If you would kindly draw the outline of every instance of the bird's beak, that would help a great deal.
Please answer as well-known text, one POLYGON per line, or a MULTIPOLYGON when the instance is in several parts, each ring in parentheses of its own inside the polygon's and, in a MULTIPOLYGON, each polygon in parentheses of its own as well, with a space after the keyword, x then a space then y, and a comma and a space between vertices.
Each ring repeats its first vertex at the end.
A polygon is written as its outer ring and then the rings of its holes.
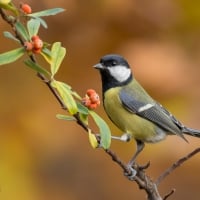
POLYGON ((97 64, 93 66, 93 67, 97 69, 103 69, 105 67, 100 63, 97 64))

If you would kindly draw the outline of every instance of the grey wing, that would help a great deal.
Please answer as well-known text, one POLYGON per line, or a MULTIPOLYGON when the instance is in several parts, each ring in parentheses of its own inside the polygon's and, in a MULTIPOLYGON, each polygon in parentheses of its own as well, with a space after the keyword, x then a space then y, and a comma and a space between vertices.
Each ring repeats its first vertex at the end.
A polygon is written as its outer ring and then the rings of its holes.
POLYGON ((119 95, 121 101, 124 107, 129 111, 139 116, 152 122, 164 130, 178 135, 185 139, 181 131, 184 126, 169 112, 165 109, 159 104, 155 102, 145 103, 137 99, 131 94, 130 94, 125 90, 122 89, 119 95))

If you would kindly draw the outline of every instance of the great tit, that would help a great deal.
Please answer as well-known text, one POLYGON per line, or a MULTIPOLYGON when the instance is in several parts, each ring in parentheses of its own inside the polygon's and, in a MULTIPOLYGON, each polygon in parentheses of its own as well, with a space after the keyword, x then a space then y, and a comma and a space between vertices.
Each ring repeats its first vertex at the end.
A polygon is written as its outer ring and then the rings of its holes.
POLYGON ((183 134, 192 135, 190 136, 200 137, 200 131, 186 127, 179 121, 167 110, 160 104, 153 99, 143 88, 136 80, 134 77, 129 64, 123 57, 119 55, 112 54, 110 55, 106 55, 101 58, 99 63, 93 66, 100 71, 101 78, 102 82, 103 100, 104 108, 108 116, 115 125, 122 131, 127 134, 120 136, 120 140, 127 140, 133 138, 136 140, 137 148, 136 152, 132 158, 129 162, 129 166, 133 166, 136 158, 143 148, 145 143, 153 143, 158 142, 166 138, 167 135, 172 135, 174 134, 179 136, 186 141, 187 141, 183 134))

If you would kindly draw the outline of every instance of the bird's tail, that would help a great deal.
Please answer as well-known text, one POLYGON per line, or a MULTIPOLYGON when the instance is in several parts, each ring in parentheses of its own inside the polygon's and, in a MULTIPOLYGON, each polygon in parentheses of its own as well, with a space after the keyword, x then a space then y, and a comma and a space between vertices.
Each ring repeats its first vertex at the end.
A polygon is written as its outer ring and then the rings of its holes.
POLYGON ((188 135, 196 137, 200 137, 200 130, 192 129, 193 128, 184 127, 182 130, 183 133, 188 135))

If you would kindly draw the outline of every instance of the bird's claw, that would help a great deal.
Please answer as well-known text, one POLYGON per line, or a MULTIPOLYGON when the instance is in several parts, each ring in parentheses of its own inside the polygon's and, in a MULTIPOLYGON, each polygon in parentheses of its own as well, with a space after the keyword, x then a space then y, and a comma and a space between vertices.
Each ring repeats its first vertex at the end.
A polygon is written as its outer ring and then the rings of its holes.
POLYGON ((124 172, 124 175, 131 181, 135 180, 135 175, 136 177, 137 171, 136 170, 132 168, 133 167, 129 165, 127 169, 128 170, 124 172))

